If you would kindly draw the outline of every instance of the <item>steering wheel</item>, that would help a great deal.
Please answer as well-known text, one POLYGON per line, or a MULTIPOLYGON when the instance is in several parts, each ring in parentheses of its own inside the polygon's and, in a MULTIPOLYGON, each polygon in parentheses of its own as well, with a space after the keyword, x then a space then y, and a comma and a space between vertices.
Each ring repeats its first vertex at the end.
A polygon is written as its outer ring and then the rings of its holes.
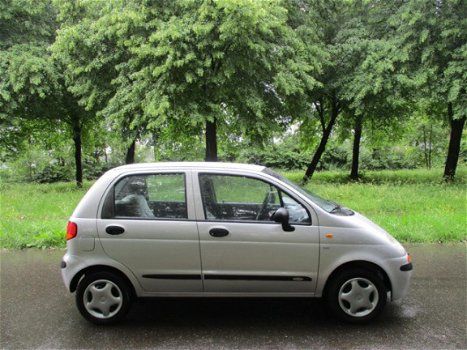
POLYGON ((261 208, 258 213, 256 217, 256 220, 262 220, 267 216, 268 212, 268 208, 269 204, 274 202, 274 192, 270 191, 269 190, 266 194, 262 204, 261 208))

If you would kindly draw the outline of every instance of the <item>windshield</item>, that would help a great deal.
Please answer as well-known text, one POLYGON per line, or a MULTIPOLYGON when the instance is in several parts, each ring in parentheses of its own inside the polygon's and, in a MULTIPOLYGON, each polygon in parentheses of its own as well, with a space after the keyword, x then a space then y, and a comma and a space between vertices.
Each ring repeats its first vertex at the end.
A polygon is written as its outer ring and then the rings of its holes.
POLYGON ((330 213, 335 211, 335 210, 340 208, 340 205, 334 202, 325 199, 301 187, 284 177, 276 173, 268 168, 264 168, 263 172, 276 178, 287 184, 302 194, 320 207, 324 210, 330 213))

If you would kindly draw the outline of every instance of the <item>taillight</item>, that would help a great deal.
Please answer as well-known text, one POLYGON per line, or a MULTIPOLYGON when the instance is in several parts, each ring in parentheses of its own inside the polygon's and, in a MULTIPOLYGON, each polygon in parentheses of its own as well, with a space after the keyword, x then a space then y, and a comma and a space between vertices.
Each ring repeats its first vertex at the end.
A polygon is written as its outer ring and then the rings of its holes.
POLYGON ((69 240, 75 238, 78 232, 77 224, 73 222, 69 221, 67 225, 66 236, 66 240, 69 240))

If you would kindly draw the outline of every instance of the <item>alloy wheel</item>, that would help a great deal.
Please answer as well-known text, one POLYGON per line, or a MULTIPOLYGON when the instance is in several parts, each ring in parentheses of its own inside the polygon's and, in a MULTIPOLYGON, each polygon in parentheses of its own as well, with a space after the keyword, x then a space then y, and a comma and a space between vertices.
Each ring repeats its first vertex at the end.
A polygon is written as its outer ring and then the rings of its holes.
POLYGON ((350 279, 344 283, 342 285, 338 293, 338 301, 341 308, 345 313, 353 317, 363 317, 369 315, 377 307, 379 299, 379 294, 377 288, 370 280, 360 277, 350 279))

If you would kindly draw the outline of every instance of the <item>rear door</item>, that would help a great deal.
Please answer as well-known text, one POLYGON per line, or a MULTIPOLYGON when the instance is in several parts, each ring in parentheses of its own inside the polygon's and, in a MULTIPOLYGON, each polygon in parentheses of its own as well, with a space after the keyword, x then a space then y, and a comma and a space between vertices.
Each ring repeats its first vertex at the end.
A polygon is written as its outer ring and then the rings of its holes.
POLYGON ((197 226, 194 217, 191 176, 187 172, 173 171, 125 175, 119 178, 111 187, 107 193, 98 223, 98 232, 104 251, 112 258, 128 267, 136 276, 144 290, 151 292, 202 292, 201 269, 197 226))
POLYGON ((196 199, 202 261, 205 292, 248 293, 313 293, 316 286, 319 256, 319 236, 318 227, 312 223, 311 211, 286 191, 274 184, 253 175, 234 175, 218 173, 201 173, 195 175, 194 184, 195 194, 200 197, 196 199), (292 232, 285 232, 281 225, 271 220, 272 213, 281 206, 288 208, 292 224, 296 229, 292 232))

